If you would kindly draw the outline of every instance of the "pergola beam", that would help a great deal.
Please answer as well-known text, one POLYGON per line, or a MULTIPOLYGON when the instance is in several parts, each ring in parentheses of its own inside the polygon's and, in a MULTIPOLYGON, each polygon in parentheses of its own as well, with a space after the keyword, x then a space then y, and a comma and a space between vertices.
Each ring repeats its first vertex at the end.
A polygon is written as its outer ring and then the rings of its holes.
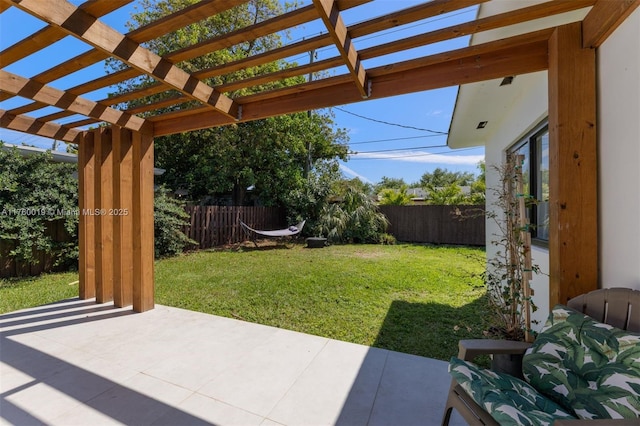
POLYGON ((582 46, 586 48, 598 48, 614 30, 640 5, 640 0, 620 0, 616 1, 604 0, 598 0, 592 9, 583 20, 582 33, 582 46))
POLYGON ((490 0, 433 0, 412 7, 388 14, 350 26, 348 29, 349 35, 353 38, 357 38, 381 31, 440 15, 480 4, 490 0))
POLYGON ((353 78, 357 89, 363 98, 367 98, 369 94, 366 87, 367 81, 366 71, 363 66, 343 20, 335 0, 313 0, 315 6, 317 11, 320 15, 344 62, 353 78))
MULTIPOLYGON (((408 38, 361 50, 358 55, 362 60, 374 58, 462 36, 540 18, 552 13, 560 13, 582 8, 592 5, 595 0, 577 0, 572 2, 546 3, 492 16, 470 23, 459 24, 408 38)), ((452 2, 443 0, 420 5, 397 12, 391 15, 358 24, 348 28, 348 34, 356 33, 361 36, 391 28, 402 23, 414 22, 413 20, 424 19, 439 13, 444 13, 463 8, 487 0, 472 0, 461 2, 452 2)), ((325 34, 244 59, 196 72, 192 74, 198 78, 204 78, 222 75, 253 66, 327 46, 331 40, 328 34, 325 34)), ((229 91, 277 80, 284 75, 290 77, 316 71, 319 64, 306 64, 284 70, 219 86, 219 89, 229 91)), ((342 61, 341 56, 321 61, 326 65, 325 69, 335 67, 338 60, 342 61)))
MULTIPOLYGON (((26 38, 4 50, 0 54, 2 58, 2 66, 5 67, 38 51, 58 41, 67 36, 66 32, 57 27, 47 26, 26 38)), ((79 8, 96 17, 100 17, 113 11, 131 2, 133 0, 113 0, 108 2, 86 2, 79 6, 79 8)), ((7 8, 12 5, 9 2, 1 4, 3 8, 7 8)))
POLYGON ((152 133, 152 125, 142 118, 114 109, 80 97, 13 74, 6 71, 0 70, 0 90, 45 104, 63 109, 70 112, 80 114, 129 129, 146 133, 152 133))
MULTIPOLYGON (((392 67, 382 66, 368 71, 374 89, 371 95, 373 99, 479 81, 548 69, 547 44, 554 30, 550 29, 478 45, 397 64, 392 67)), ((353 84, 350 75, 346 74, 279 90, 238 98, 237 102, 243 106, 242 122, 311 109, 362 101, 362 97, 353 84)), ((165 114, 148 118, 153 122, 155 135, 164 135, 231 123, 223 118, 217 118, 201 108, 195 108, 191 110, 165 114)))
POLYGON ((76 143, 78 136, 81 132, 72 128, 53 123, 44 122, 34 118, 22 115, 15 115, 4 110, 0 110, 0 127, 29 134, 39 136, 65 141, 65 142, 76 143))
POLYGON ((20 9, 37 17, 50 25, 56 26, 107 54, 120 60, 176 90, 231 118, 238 118, 238 106, 230 99, 154 53, 144 48, 130 38, 101 22, 97 18, 74 6, 65 0, 50 0, 43 2, 36 0, 0 0, 5 3, 9 2, 20 9))
POLYGON ((289 28, 299 25, 301 25, 316 18, 313 6, 308 6, 273 18, 260 22, 249 27, 244 28, 206 40, 200 43, 172 52, 165 56, 169 60, 176 63, 197 57, 255 39, 289 28))
MULTIPOLYGON (((222 0, 214 2, 201 2, 175 12, 165 17, 152 22, 130 32, 126 35, 138 43, 143 43, 159 36, 166 32, 173 31, 214 14, 221 12, 243 3, 248 0, 222 0)), ((91 49, 31 78, 41 83, 46 84, 98 62, 107 58, 107 54, 101 50, 91 49)), ((48 26, 41 30, 47 34, 40 36, 39 32, 28 37, 0 54, 3 59, 3 64, 8 65, 5 61, 5 54, 8 62, 12 55, 21 55, 18 59, 26 56, 53 43, 58 40, 57 35, 64 36, 68 35, 57 27, 48 26), (32 39, 41 40, 42 43, 34 43, 32 39)), ((78 95, 112 85, 140 75, 139 71, 133 68, 129 68, 109 75, 109 80, 101 78, 86 83, 77 87, 78 91, 82 87, 86 92, 73 92, 78 95), (119 77, 119 80, 111 80, 119 77)), ((107 7, 115 9, 132 0, 119 0, 106 2, 91 2, 83 3, 80 7, 96 17, 102 16, 110 11, 107 7), (105 5, 99 8, 94 6, 89 9, 89 5, 105 5)), ((0 101, 8 99, 11 95, 0 94, 0 101)), ((35 105, 30 105, 32 111, 39 108, 35 105)))
POLYGON ((371 47, 360 51, 360 57, 365 60, 401 51, 477 33, 546 17, 554 14, 567 12, 591 6, 596 0, 573 0, 571 1, 555 1, 542 3, 487 17, 464 23, 458 24, 385 44, 371 47))

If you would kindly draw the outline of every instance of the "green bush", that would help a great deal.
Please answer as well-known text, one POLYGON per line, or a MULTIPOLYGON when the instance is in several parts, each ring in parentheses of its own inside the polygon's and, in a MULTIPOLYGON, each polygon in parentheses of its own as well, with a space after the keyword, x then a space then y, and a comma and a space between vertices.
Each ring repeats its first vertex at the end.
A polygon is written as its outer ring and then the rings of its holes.
POLYGON ((161 187, 156 190, 154 201, 154 226, 155 248, 155 257, 158 258, 170 256, 174 256, 184 251, 188 247, 197 245, 197 242, 187 237, 181 230, 182 226, 189 225, 189 214, 184 211, 184 203, 170 196, 168 191, 165 187, 161 187))
POLYGON ((326 237, 332 242, 349 243, 382 243, 382 237, 388 226, 388 221, 368 195, 355 188, 350 187, 346 189, 341 202, 329 204, 323 208, 317 227, 317 233, 326 237))
POLYGON ((53 162, 51 153, 22 156, 17 148, 1 149, 4 143, 0 142, 0 240, 11 241, 12 249, 4 255, 10 256, 20 263, 31 265, 39 263, 37 252, 44 252, 54 256, 54 266, 70 267, 77 264, 78 254, 77 242, 78 232, 78 182, 72 176, 76 168, 75 164, 53 162), (56 241, 45 232, 52 222, 63 221, 65 229, 69 237, 67 242, 56 241))

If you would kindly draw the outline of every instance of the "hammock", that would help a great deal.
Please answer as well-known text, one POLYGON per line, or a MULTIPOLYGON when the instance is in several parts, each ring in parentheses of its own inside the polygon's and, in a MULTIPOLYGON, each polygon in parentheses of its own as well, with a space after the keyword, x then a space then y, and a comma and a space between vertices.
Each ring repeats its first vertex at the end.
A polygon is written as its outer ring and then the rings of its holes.
POLYGON ((257 230, 250 227, 242 221, 239 222, 243 228, 248 235, 254 234, 252 238, 255 244, 255 235, 259 235, 270 238, 285 237, 293 236, 301 232, 303 228, 306 221, 303 221, 294 226, 291 226, 287 228, 278 230, 257 230))

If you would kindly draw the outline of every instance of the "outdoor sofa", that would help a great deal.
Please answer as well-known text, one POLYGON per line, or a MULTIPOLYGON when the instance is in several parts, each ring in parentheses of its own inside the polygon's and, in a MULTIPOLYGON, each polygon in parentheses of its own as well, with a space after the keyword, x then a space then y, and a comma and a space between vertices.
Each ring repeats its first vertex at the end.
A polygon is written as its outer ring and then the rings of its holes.
POLYGON ((453 378, 442 424, 447 425, 453 408, 457 409, 470 425, 544 425, 567 426, 581 424, 598 425, 640 425, 640 332, 640 292, 628 289, 616 288, 595 291, 570 300, 568 306, 558 305, 553 308, 546 323, 534 343, 484 340, 465 340, 460 342, 460 353, 450 363, 450 372, 453 378), (479 368, 469 361, 482 354, 522 354, 522 374, 519 378, 507 374, 479 368))

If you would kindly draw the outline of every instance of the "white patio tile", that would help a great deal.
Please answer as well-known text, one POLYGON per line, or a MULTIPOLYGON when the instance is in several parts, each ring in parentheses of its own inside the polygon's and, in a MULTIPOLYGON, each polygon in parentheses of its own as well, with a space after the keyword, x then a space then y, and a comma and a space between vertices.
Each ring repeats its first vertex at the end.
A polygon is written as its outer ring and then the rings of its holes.
POLYGON ((353 425, 366 425, 368 420, 382 374, 388 351, 339 341, 329 341, 327 344, 268 416, 268 418, 287 425, 332 425, 336 424, 353 425))
POLYGON ((191 426, 204 425, 250 426, 257 426, 262 423, 263 418, 248 412, 213 399, 197 393, 192 395, 176 407, 176 409, 168 412, 153 423, 154 426, 166 426, 187 425, 191 426))
POLYGON ((447 371, 447 362, 395 352, 389 353, 369 422, 370 426, 387 426, 392 424, 396 426, 433 425, 440 425, 450 383, 450 377, 447 371))
POLYGON ((265 417, 294 383, 297 378, 324 346, 329 339, 279 329, 274 335, 239 359, 222 374, 199 390, 203 394, 265 417))
POLYGON ((268 418, 265 418, 260 425, 261 426, 287 426, 280 423, 278 423, 268 418))
MULTIPOLYGON (((1 343, 0 354, 1 391, 0 424, 103 425, 123 424, 148 425, 195 425, 199 424, 284 426, 349 425, 439 424, 449 383, 445 362, 386 351, 256 324, 163 306, 141 315, 77 300, 55 304, 0 316, 1 343)), ((459 424, 460 418, 454 413, 453 424, 459 424)))
POLYGON ((138 374, 132 378, 123 381, 119 384, 112 387, 105 392, 85 402, 82 411, 76 408, 56 417, 53 423, 60 424, 86 425, 103 424, 109 421, 129 425, 149 425, 172 410, 193 393, 185 389, 142 374, 138 374))
MULTIPOLYGON (((42 382, 35 382, 30 385, 22 387, 6 396, 2 398, 2 417, 6 417, 4 413, 5 409, 12 410, 19 416, 23 412, 26 419, 31 417, 46 422, 46 419, 51 419, 71 410, 80 405, 82 402, 73 396, 66 394, 63 390, 59 390, 42 382)), ((25 423, 15 423, 28 425, 32 421, 25 420, 25 423)))

